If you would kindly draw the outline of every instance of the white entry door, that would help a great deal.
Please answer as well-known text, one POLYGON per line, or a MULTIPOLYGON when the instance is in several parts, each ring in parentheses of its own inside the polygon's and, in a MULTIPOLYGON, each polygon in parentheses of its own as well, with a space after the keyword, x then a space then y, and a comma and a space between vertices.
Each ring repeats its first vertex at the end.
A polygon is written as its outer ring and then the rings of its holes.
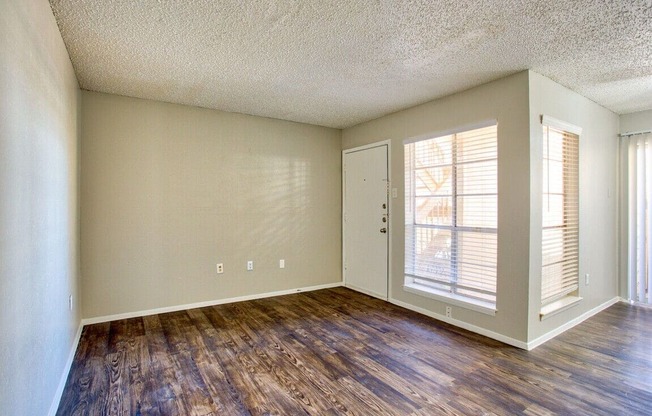
POLYGON ((344 245, 343 249, 344 279, 345 286, 382 299, 388 299, 388 253, 389 231, 388 168, 388 143, 347 150, 343 151, 343 221, 344 245))

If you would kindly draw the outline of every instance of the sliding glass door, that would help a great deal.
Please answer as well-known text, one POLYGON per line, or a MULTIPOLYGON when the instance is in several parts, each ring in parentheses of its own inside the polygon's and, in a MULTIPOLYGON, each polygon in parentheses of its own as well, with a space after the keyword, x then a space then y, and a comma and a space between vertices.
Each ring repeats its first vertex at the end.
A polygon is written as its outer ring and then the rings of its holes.
POLYGON ((622 138, 623 174, 627 176, 626 202, 627 200, 626 215, 628 256, 627 261, 628 289, 628 296, 631 301, 642 303, 652 304, 652 208, 650 204, 652 200, 652 133, 629 135, 622 138))

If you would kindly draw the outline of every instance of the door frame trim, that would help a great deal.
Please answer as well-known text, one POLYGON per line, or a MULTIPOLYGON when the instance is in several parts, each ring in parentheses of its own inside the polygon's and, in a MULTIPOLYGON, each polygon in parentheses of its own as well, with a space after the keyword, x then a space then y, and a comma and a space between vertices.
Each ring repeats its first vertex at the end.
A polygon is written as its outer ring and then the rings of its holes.
POLYGON ((392 157, 391 146, 391 139, 379 141, 364 145, 342 150, 341 161, 342 170, 341 174, 342 198, 342 216, 341 220, 342 230, 342 284, 347 287, 387 301, 393 298, 392 287, 391 283, 392 279, 392 241, 393 229, 392 224, 393 220, 392 193, 392 180, 391 161, 392 157), (387 166, 388 188, 387 196, 388 206, 387 212, 389 219, 387 225, 387 274, 386 278, 387 292, 387 297, 380 297, 374 294, 363 291, 359 288, 348 285, 346 281, 345 260, 345 235, 346 231, 345 222, 345 203, 346 199, 345 166, 344 160, 345 154, 376 148, 376 147, 387 146, 387 166))

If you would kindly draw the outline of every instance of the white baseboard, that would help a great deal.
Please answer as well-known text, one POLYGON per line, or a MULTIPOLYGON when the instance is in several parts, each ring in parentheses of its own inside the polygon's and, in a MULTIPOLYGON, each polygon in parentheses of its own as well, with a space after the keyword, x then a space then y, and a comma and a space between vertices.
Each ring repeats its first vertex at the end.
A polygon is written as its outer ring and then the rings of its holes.
POLYGON ((343 286, 350 289, 379 299, 387 301, 388 297, 366 289, 358 287, 358 286, 350 284, 351 283, 344 283, 343 286))
POLYGON ((438 314, 426 309, 415 306, 405 302, 400 301, 396 299, 389 299, 389 302, 394 304, 419 313, 450 324, 487 337, 521 349, 527 349, 527 345, 525 342, 479 327, 466 322, 451 318, 438 314))
POLYGON ((648 303, 643 303, 634 301, 626 298, 620 297, 618 301, 623 302, 629 305, 645 308, 650 309, 652 308, 652 304, 648 303))
POLYGON ((320 285, 270 292, 242 296, 201 302, 189 304, 179 305, 139 311, 104 316, 82 319, 82 325, 87 325, 112 321, 117 320, 133 318, 178 311, 230 303, 252 300, 284 295, 330 288, 342 286, 343 282, 337 282, 320 285))
POLYGON ((67 380, 74 358, 81 336, 82 331, 83 327, 83 323, 80 322, 72 345, 68 357, 56 391, 48 413, 49 416, 55 416, 57 412, 67 380))
POLYGON ((82 333, 83 327, 86 325, 111 321, 151 315, 216 305, 258 299, 304 292, 337 287, 342 286, 343 282, 337 282, 326 284, 257 294, 209 301, 153 309, 91 318, 81 320, 78 330, 62 375, 48 414, 50 416, 55 416, 58 409, 67 380, 82 333))
POLYGON ((578 317, 532 341, 527 343, 474 325, 438 314, 426 309, 422 308, 394 299, 389 299, 389 302, 405 308, 470 331, 499 341, 515 347, 527 350, 531 350, 589 318, 618 302, 624 300, 618 296, 586 312, 578 317))
POLYGON ((553 330, 527 343, 527 350, 531 350, 562 333, 571 328, 577 325, 607 308, 620 301, 623 299, 619 297, 615 297, 584 313, 576 318, 553 330))

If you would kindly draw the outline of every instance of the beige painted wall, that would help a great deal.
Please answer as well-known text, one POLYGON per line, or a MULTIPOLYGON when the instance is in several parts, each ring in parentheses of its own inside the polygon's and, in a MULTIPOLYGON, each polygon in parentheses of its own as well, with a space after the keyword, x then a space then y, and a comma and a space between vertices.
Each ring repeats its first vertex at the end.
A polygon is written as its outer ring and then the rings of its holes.
POLYGON ((341 281, 341 134, 339 130, 264 118, 83 91, 81 163, 81 218, 83 313, 85 318, 90 318, 324 284, 341 281), (217 262, 224 263, 225 274, 216 275, 217 262), (254 260, 254 271, 246 271, 246 260, 254 260), (279 269, 279 259, 286 259, 286 269, 279 269))
POLYGON ((392 141, 391 165, 392 171, 391 186, 398 189, 398 199, 391 199, 392 265, 390 283, 391 297, 401 301, 445 316, 445 303, 406 292, 402 288, 404 281, 404 208, 403 139, 438 132, 490 119, 498 120, 499 219, 498 283, 497 316, 490 316, 453 305, 453 318, 523 342, 527 339, 527 328, 529 249, 529 145, 528 72, 521 73, 457 94, 402 111, 347 129, 343 131, 343 149, 351 148, 365 144, 387 139, 392 141))
POLYGON ((652 110, 644 111, 621 115, 620 118, 620 133, 636 132, 643 131, 652 131, 652 110))
POLYGON ((528 340, 532 341, 618 295, 618 186, 618 145, 619 119, 618 115, 537 73, 530 72, 530 95, 531 161, 532 215, 530 253, 531 258, 529 327, 528 340), (541 117, 542 113, 583 128, 580 143, 580 294, 583 299, 580 304, 543 321, 539 320, 541 280, 541 218, 542 138, 541 117), (587 287, 584 278, 585 273, 590 273, 590 282, 587 287))
POLYGON ((45 415, 57 397, 57 388, 63 375, 80 322, 78 302, 78 122, 79 88, 69 59, 47 0, 0 1, 0 335, 0 415, 45 415), (72 293, 76 304, 71 312, 68 306, 68 298, 72 293))

